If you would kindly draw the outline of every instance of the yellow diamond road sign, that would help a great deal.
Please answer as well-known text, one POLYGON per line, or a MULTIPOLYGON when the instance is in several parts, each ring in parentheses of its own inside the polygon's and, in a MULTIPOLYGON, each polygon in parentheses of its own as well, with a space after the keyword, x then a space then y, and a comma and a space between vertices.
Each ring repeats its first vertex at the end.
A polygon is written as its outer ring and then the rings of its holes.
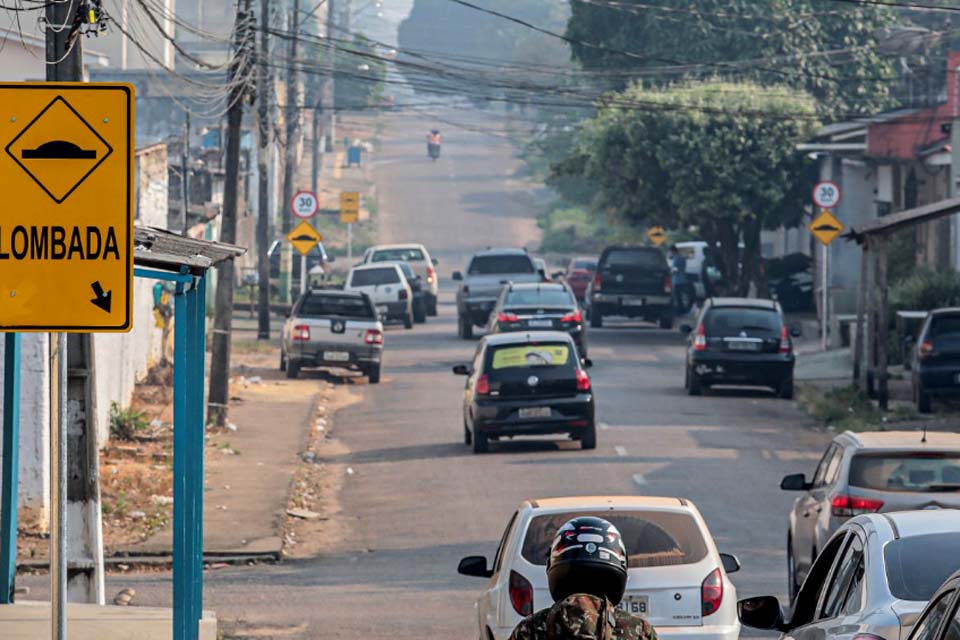
POLYGON ((322 240, 322 235, 307 221, 303 220, 287 235, 287 239, 298 252, 304 256, 308 255, 322 240))
POLYGON ((661 226, 655 226, 647 230, 646 237, 655 245, 658 247, 664 243, 666 239, 666 232, 661 226))
POLYGON ((132 327, 133 223, 134 88, 129 84, 35 83, 0 83, 0 192, 4 200, 0 218, 0 331, 54 331, 87 332, 129 331, 132 327))
POLYGON ((341 192, 340 215, 341 223, 355 223, 359 221, 360 197, 359 192, 341 192))
POLYGON ((824 209, 810 224, 808 228, 813 235, 824 245, 828 245, 845 230, 845 226, 828 210, 824 209))

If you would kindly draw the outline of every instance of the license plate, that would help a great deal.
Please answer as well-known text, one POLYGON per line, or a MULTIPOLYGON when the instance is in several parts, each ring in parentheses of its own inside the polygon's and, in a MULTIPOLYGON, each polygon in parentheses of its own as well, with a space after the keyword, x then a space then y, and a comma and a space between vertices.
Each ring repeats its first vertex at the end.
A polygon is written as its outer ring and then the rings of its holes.
POLYGON ((623 298, 623 305, 628 306, 645 306, 645 298, 623 298))
POLYGON ((648 596, 625 596, 617 606, 617 608, 625 612, 643 617, 649 617, 648 596))
POLYGON ((533 327, 545 327, 549 328, 553 327, 553 320, 528 320, 528 326, 533 327))
POLYGON ((387 314, 389 309, 388 306, 384 305, 378 305, 377 308, 378 313, 383 314, 387 314))
POLYGON ((727 343, 730 350, 739 351, 759 351, 761 345, 759 342, 741 341, 730 341, 727 343))
POLYGON ((350 354, 347 352, 329 351, 325 351, 323 355, 325 361, 342 362, 350 360, 350 354))
POLYGON ((551 409, 548 407, 528 407, 528 408, 519 408, 519 418, 547 418, 551 416, 551 409))

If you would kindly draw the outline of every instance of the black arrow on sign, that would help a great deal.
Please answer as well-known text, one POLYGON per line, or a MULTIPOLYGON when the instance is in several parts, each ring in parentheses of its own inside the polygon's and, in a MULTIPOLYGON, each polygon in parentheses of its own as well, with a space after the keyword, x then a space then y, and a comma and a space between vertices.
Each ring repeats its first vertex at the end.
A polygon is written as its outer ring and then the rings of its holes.
POLYGON ((91 285, 96 297, 91 300, 92 303, 103 310, 109 313, 111 311, 112 291, 104 292, 103 288, 100 283, 97 281, 91 284, 91 285))

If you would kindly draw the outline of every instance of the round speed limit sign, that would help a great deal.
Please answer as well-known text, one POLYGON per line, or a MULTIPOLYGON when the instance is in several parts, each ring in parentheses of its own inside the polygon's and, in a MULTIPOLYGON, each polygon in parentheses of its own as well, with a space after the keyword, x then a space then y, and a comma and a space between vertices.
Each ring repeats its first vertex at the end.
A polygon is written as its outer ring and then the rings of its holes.
POLYGON ((824 181, 816 184, 813 190, 813 201, 816 206, 823 209, 830 209, 834 208, 839 204, 841 197, 840 187, 836 183, 829 181, 824 181))
POLYGON ((308 219, 314 216, 317 212, 319 207, 319 203, 315 194, 309 191, 299 191, 293 195, 291 202, 291 212, 300 219, 308 219))

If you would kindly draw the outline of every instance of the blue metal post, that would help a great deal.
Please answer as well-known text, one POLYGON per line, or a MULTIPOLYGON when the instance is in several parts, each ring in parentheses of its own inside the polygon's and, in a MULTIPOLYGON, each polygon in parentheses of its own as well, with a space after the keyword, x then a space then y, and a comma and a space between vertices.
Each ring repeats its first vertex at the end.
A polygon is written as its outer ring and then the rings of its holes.
MULTIPOLYGON (((202 575, 203 551, 202 528, 203 511, 204 433, 203 411, 204 383, 204 312, 202 280, 198 278, 186 294, 187 318, 187 398, 186 411, 188 448, 186 456, 188 469, 187 477, 197 480, 186 486, 186 503, 190 519, 185 526, 187 538, 183 552, 189 565, 190 587, 188 619, 190 623, 191 633, 197 633, 202 615, 202 575)), ((190 640, 195 640, 196 635, 189 635, 190 640)))
POLYGON ((20 379, 20 359, 21 337, 18 333, 5 333, 4 372, 3 433, 2 485, 0 499, 0 604, 11 604, 14 598, 16 571, 17 543, 19 435, 20 379))
POLYGON ((174 467, 173 482, 174 503, 173 526, 173 640, 193 640, 197 632, 190 633, 190 590, 191 586, 190 563, 185 552, 188 547, 188 527, 192 515, 187 496, 188 479, 195 481, 199 479, 188 477, 189 423, 187 419, 188 375, 188 337, 190 332, 187 301, 183 283, 178 282, 175 289, 174 302, 174 467))

